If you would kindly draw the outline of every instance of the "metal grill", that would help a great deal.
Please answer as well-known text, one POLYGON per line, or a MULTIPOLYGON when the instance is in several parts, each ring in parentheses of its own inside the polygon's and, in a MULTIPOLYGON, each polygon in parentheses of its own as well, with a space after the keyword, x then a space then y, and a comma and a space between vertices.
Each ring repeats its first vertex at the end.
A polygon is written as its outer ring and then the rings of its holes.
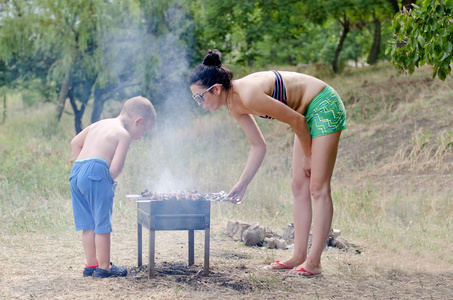
POLYGON ((155 231, 176 230, 188 230, 188 262, 189 266, 194 265, 194 230, 205 230, 204 253, 204 275, 209 274, 209 256, 210 234, 210 214, 211 200, 169 200, 161 201, 151 200, 142 196, 132 195, 128 198, 133 198, 137 200, 137 224, 138 246, 138 267, 142 266, 142 228, 144 227, 149 230, 149 253, 148 278, 154 277, 155 258, 155 231))

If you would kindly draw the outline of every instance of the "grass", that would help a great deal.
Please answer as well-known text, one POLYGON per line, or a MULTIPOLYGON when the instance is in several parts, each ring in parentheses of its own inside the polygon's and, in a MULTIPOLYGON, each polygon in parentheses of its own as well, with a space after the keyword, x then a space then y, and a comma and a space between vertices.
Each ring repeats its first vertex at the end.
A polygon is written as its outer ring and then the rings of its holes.
MULTIPOLYGON (((451 264, 453 209, 452 201, 453 133, 450 127, 452 111, 453 80, 440 81, 431 79, 431 70, 421 69, 411 76, 395 76, 393 68, 384 64, 378 67, 347 70, 344 76, 323 78, 337 89, 344 100, 348 114, 349 127, 343 134, 337 164, 332 183, 335 209, 333 227, 341 229, 343 237, 354 242, 371 244, 393 251, 420 256, 429 255, 451 264)), ((52 122, 54 107, 49 104, 28 108, 23 106, 20 95, 9 96, 6 123, 0 126, 0 213, 1 231, 16 234, 40 230, 59 231, 73 231, 68 178, 73 159, 68 145, 74 133, 71 116, 65 113, 60 123, 52 122)), ((154 190, 196 190, 206 192, 228 191, 240 175, 247 158, 249 144, 241 130, 226 109, 213 114, 196 116, 185 126, 164 129, 157 127, 142 140, 133 142, 117 189, 114 210, 116 216, 132 219, 135 215, 135 208, 124 196, 142 191, 146 188, 154 190)), ((268 152, 263 165, 250 185, 243 203, 238 206, 214 203, 212 209, 212 218, 224 223, 231 218, 254 222, 279 230, 292 221, 292 204, 290 181, 293 134, 289 127, 274 121, 257 119, 268 144, 268 152)), ((257 284, 274 284, 265 278, 255 278, 257 284)))

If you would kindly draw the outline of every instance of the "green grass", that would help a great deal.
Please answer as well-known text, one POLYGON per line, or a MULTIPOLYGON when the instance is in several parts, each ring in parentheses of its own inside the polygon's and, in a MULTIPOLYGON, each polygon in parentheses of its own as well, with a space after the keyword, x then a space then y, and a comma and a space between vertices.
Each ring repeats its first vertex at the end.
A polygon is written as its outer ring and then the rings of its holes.
POLYGON ((23 109, 21 113, 13 111, 4 124, 0 128, 0 222, 4 225, 1 227, 10 232, 32 231, 46 229, 55 229, 70 222, 67 217, 69 210, 67 205, 69 196, 67 179, 70 168, 70 159, 68 149, 68 141, 70 134, 66 133, 63 124, 57 124, 49 125, 52 117, 53 107, 43 106, 33 110, 23 109))
MULTIPOLYGON (((339 91, 346 105, 349 127, 343 134, 336 168, 332 182, 335 209, 333 227, 341 229, 344 237, 354 243, 365 242, 397 251, 408 251, 416 255, 429 255, 453 263, 449 250, 452 246, 453 209, 451 183, 453 133, 450 127, 452 111, 452 79, 443 82, 430 80, 431 70, 420 69, 412 76, 397 76, 389 65, 347 70, 344 76, 323 78, 339 91)), ((65 113, 60 123, 52 122, 55 108, 50 104, 24 109, 19 95, 9 97, 6 123, 0 126, 0 213, 1 231, 19 234, 26 231, 43 230, 73 230, 68 177, 73 161, 69 143, 74 134, 72 117, 65 113)), ((244 134, 225 108, 216 113, 195 117, 182 127, 164 130, 158 126, 142 140, 133 142, 116 193, 115 216, 134 219, 135 207, 126 198, 126 194, 137 194, 146 188, 154 190, 197 190, 201 192, 229 191, 240 175, 246 162, 249 146, 244 134)), ((292 221, 292 200, 290 184, 293 133, 286 125, 273 121, 257 119, 268 144, 268 152, 261 168, 249 186, 243 204, 212 203, 212 217, 214 221, 223 223, 232 218, 261 224, 279 230, 292 221)), ((258 285, 267 279, 256 278, 258 285)))

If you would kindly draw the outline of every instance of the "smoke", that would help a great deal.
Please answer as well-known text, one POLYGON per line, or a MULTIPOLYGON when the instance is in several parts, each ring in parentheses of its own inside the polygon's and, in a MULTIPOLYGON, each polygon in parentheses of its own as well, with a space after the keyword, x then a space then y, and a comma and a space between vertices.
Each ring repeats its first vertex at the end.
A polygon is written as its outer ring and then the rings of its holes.
MULTIPOLYGON (((128 159, 142 160, 147 156, 151 160, 145 164, 154 166, 153 176, 148 180, 146 188, 161 192, 166 192, 189 189, 192 183, 190 179, 180 174, 180 169, 184 166, 186 157, 179 142, 175 140, 175 134, 185 128, 193 121, 195 104, 193 103, 188 85, 188 79, 190 71, 189 56, 194 50, 188 46, 192 43, 193 21, 185 15, 185 7, 176 4, 164 11, 164 18, 158 26, 151 24, 144 25, 140 22, 124 23, 122 28, 111 31, 111 35, 107 37, 110 56, 108 77, 116 79, 120 85, 127 87, 123 90, 124 97, 119 97, 124 101, 130 97, 141 95, 148 98, 154 104, 157 114, 157 118, 152 138, 159 142, 150 142, 150 154, 128 159), (149 29, 150 25, 154 29, 160 29, 155 31, 149 29)), ((141 178, 141 174, 136 174, 141 178)))
MULTIPOLYGON (((193 114, 193 110, 196 106, 192 101, 187 83, 190 72, 189 59, 194 50, 191 46, 194 42, 194 21, 187 14, 186 8, 175 3, 165 10, 153 13, 164 16, 144 16, 150 8, 145 6, 152 4, 142 4, 142 12, 135 16, 131 16, 116 28, 110 28, 104 38, 103 72, 100 83, 110 82, 114 85, 106 88, 119 91, 114 95, 117 100, 123 102, 128 98, 140 95, 148 98, 154 105, 158 114, 157 127, 169 127, 184 126, 188 120, 193 114)), ((156 5, 163 6, 162 3, 156 5)))
POLYGON ((182 191, 190 189, 190 184, 189 184, 187 179, 177 179, 172 175, 170 170, 166 169, 165 168, 162 172, 160 177, 158 181, 153 185, 151 186, 154 186, 152 190, 159 193, 169 192, 182 191))
POLYGON ((158 146, 164 149, 163 155, 155 165, 158 178, 149 183, 154 191, 161 192, 181 191, 189 189, 193 184, 187 173, 180 171, 185 167, 187 158, 177 133, 187 128, 194 118, 192 99, 188 85, 189 69, 189 52, 194 50, 188 48, 187 44, 181 37, 186 34, 188 21, 181 8, 173 7, 166 11, 166 19, 170 25, 168 34, 155 37, 150 41, 149 48, 152 53, 157 54, 158 61, 154 66, 156 96, 162 100, 156 108, 158 115, 156 126, 156 134, 154 138, 158 142, 158 146))

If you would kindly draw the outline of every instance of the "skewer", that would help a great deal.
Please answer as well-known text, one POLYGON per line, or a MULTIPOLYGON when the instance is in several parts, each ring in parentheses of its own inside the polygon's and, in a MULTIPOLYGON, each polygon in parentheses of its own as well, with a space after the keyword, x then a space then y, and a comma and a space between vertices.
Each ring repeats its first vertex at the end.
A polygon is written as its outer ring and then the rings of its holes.
POLYGON ((178 200, 176 201, 185 200, 194 201, 201 200, 215 202, 228 202, 236 204, 240 204, 242 199, 234 200, 233 201, 232 197, 228 197, 228 193, 221 191, 217 193, 199 193, 191 191, 189 192, 163 193, 155 193, 145 190, 145 192, 140 195, 127 195, 127 198, 134 199, 139 203, 146 202, 157 201, 161 201, 178 200))

